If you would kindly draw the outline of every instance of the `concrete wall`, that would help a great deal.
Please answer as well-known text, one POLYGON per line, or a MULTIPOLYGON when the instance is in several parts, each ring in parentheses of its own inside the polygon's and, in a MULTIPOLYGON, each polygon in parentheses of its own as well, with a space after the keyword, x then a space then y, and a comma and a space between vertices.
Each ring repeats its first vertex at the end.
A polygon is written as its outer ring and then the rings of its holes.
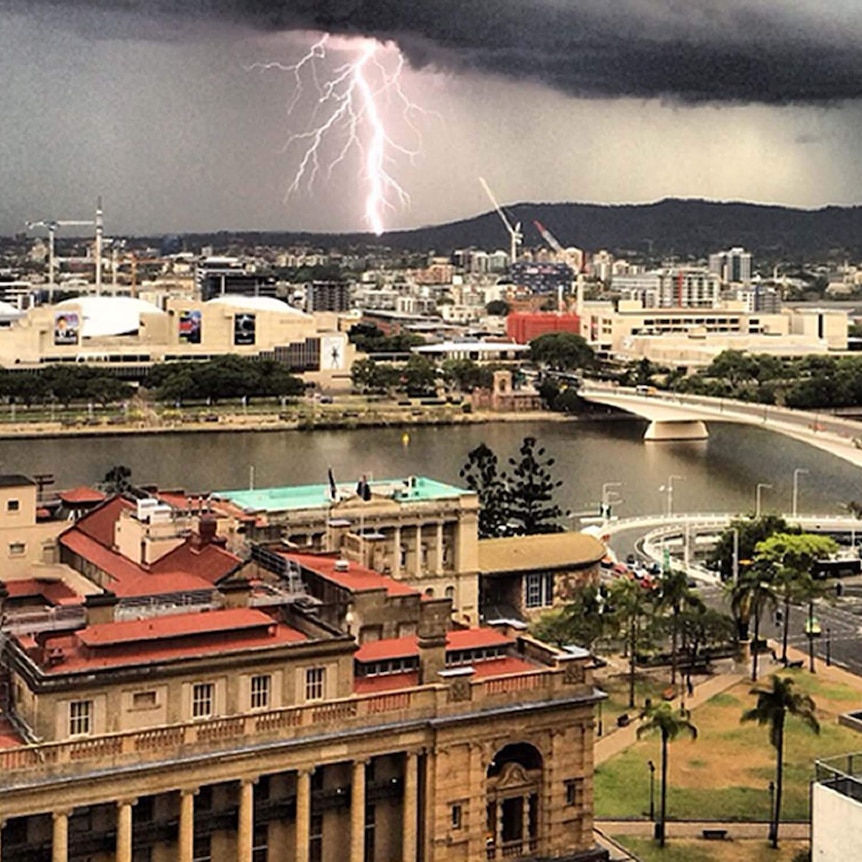
POLYGON ((812 794, 812 862, 847 862, 853 860, 862 859, 862 829, 858 828, 862 820, 862 804, 821 784, 814 784, 812 794))

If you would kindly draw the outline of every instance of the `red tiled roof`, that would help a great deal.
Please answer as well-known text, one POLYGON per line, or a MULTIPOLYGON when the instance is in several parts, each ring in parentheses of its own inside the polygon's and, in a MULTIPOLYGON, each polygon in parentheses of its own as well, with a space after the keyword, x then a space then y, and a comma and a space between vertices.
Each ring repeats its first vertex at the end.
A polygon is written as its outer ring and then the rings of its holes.
MULTIPOLYGON (((414 657, 420 655, 416 635, 399 638, 371 641, 361 645, 355 655, 355 659, 363 663, 390 659, 414 657)), ((494 646, 504 646, 514 643, 512 639, 491 628, 472 628, 447 632, 446 643, 446 652, 494 646)))
POLYGON ((106 494, 96 489, 85 486, 80 486, 75 488, 60 491, 58 495, 61 500, 68 505, 95 504, 100 502, 106 499, 106 494))
POLYGON ((385 589, 388 597, 416 595, 417 591, 411 587, 394 579, 350 561, 347 571, 337 571, 336 566, 337 557, 330 555, 313 555, 283 552, 282 556, 295 561, 300 565, 344 588, 354 592, 385 589))
MULTIPOLYGON (((216 633, 232 633, 254 629, 274 627, 277 622, 261 611, 248 608, 236 608, 165 616, 148 619, 104 623, 89 626, 75 633, 80 642, 89 647, 100 647, 139 642, 188 637, 216 633)), ((306 639, 296 631, 297 639, 306 639)))
MULTIPOLYGON (((306 641, 305 634, 283 624, 254 609, 241 608, 159 617, 151 619, 100 624, 75 632, 59 634, 47 638, 44 644, 49 659, 42 668, 45 673, 55 675, 71 672, 90 671, 165 661, 194 659, 198 657, 281 647, 306 641)), ((23 649, 33 649, 36 645, 32 638, 18 635, 17 639, 23 649)))
POLYGON ((114 580, 120 582, 125 579, 134 578, 146 573, 140 566, 115 552, 92 536, 87 533, 74 528, 60 536, 59 543, 105 572, 114 580))
POLYGON ((78 520, 72 529, 83 533, 108 548, 113 547, 114 537, 114 526, 123 510, 132 511, 136 508, 134 504, 118 496, 109 499, 78 520))
POLYGON ((474 668, 476 678, 484 678, 516 674, 540 670, 541 668, 521 658, 506 656, 501 658, 476 662, 470 666, 474 668))
POLYGON ((25 744, 23 740, 10 722, 4 716, 0 716, 0 749, 18 747, 25 744))
POLYGON ((13 599, 34 598, 42 598, 49 604, 55 605, 68 604, 78 604, 81 600, 81 596, 77 593, 63 581, 38 578, 5 581, 5 585, 7 589, 9 598, 13 599))
POLYGON ((217 544, 207 544, 196 548, 190 539, 184 543, 152 563, 151 571, 160 574, 171 572, 182 572, 188 575, 196 575, 214 584, 235 569, 243 560, 217 544))

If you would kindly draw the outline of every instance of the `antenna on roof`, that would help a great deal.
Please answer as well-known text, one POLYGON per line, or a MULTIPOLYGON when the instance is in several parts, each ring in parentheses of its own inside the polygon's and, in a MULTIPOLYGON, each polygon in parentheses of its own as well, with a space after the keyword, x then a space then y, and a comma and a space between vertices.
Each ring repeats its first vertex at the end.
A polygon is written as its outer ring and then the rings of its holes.
POLYGON ((250 491, 254 490, 255 468, 253 464, 249 468, 249 489, 250 491))

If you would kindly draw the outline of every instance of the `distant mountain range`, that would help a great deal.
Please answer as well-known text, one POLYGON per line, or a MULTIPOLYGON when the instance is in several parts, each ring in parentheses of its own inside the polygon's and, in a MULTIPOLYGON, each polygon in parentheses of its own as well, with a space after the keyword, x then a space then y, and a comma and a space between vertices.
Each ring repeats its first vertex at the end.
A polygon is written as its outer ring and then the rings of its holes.
MULTIPOLYGON (((804 262, 829 258, 859 260, 862 256, 862 207, 829 207, 813 210, 732 202, 728 203, 693 200, 667 199, 655 203, 639 205, 604 205, 569 203, 521 203, 505 207, 511 223, 521 222, 525 248, 544 245, 533 221, 540 220, 564 246, 574 246, 593 252, 604 248, 616 254, 644 255, 657 259, 671 254, 681 260, 706 257, 709 253, 740 245, 753 253, 756 260, 804 262)), ((450 223, 388 233, 377 239, 369 234, 327 234, 256 232, 223 232, 210 238, 217 245, 223 245, 226 235, 240 243, 286 244, 303 243, 326 248, 388 247, 397 250, 423 252, 431 249, 440 255, 471 246, 488 250, 509 248, 509 237, 497 214, 492 211, 478 216, 450 223)), ((195 242, 208 240, 202 235, 195 235, 195 242)))

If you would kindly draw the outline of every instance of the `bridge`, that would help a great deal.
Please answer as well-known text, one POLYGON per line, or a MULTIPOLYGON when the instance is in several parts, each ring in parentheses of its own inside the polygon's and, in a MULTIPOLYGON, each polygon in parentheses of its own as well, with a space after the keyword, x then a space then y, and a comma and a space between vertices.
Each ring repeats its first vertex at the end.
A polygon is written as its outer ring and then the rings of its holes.
POLYGON ((645 441, 704 440, 709 436, 706 424, 709 420, 754 425, 788 436, 832 454, 858 466, 862 466, 862 423, 819 411, 805 411, 771 405, 738 401, 730 399, 668 392, 652 389, 620 387, 586 380, 578 392, 584 400, 614 407, 647 419, 650 423, 644 436, 645 441))

